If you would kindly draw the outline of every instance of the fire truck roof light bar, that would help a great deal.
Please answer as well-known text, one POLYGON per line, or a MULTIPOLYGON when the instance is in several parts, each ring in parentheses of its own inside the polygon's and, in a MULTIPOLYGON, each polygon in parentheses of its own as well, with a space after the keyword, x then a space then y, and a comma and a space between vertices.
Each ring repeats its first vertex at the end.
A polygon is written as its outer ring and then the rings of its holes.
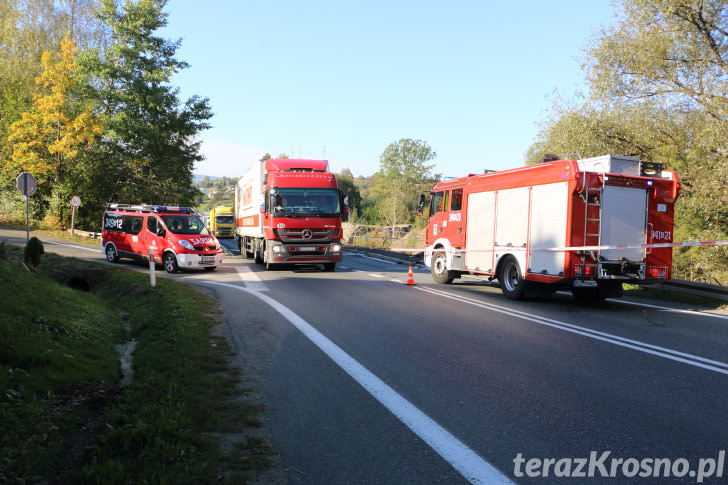
POLYGON ((195 213, 194 209, 186 207, 139 204, 134 205, 130 204, 109 203, 106 207, 109 210, 135 211, 138 212, 154 212, 158 213, 165 212, 174 212, 186 214, 191 214, 195 213))

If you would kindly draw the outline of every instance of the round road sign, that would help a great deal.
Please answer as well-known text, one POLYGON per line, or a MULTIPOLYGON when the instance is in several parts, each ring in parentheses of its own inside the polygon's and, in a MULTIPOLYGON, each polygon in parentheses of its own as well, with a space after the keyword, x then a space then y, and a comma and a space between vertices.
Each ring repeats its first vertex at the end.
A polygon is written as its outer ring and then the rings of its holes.
POLYGON ((75 208, 76 208, 80 207, 81 203, 81 201, 80 197, 76 196, 73 196, 71 199, 71 206, 75 208))

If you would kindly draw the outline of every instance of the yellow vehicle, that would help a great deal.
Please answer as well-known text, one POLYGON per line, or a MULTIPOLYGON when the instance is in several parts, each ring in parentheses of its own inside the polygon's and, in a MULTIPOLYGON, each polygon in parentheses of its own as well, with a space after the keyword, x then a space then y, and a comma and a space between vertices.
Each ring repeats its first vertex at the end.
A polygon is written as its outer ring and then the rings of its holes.
POLYGON ((232 207, 219 206, 211 209, 209 213, 209 226, 210 230, 217 238, 230 238, 234 236, 234 216, 232 207))

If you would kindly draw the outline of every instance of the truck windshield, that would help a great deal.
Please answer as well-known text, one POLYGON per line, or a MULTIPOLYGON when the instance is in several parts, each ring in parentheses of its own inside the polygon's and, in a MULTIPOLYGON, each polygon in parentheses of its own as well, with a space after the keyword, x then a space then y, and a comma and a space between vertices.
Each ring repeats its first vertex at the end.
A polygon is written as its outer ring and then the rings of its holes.
POLYGON ((289 215, 294 217, 299 214, 307 216, 328 217, 338 217, 341 213, 339 201, 338 192, 334 189, 281 188, 275 197, 275 201, 272 212, 276 213, 289 215))
POLYGON ((200 235, 209 235, 209 232, 199 217, 192 215, 175 214, 173 215, 162 215, 161 217, 166 227, 173 233, 177 234, 200 235))
POLYGON ((217 216, 215 219, 217 224, 231 224, 235 221, 234 220, 233 216, 217 216))

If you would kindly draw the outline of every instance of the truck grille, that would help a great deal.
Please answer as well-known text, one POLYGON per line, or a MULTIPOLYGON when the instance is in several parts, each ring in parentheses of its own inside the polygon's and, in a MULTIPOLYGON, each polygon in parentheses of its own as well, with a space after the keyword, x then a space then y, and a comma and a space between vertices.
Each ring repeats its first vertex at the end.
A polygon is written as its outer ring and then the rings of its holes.
POLYGON ((328 242, 332 241, 335 236, 338 235, 338 229, 327 230, 307 229, 276 229, 275 232, 282 242, 287 243, 293 243, 302 244, 328 242))

